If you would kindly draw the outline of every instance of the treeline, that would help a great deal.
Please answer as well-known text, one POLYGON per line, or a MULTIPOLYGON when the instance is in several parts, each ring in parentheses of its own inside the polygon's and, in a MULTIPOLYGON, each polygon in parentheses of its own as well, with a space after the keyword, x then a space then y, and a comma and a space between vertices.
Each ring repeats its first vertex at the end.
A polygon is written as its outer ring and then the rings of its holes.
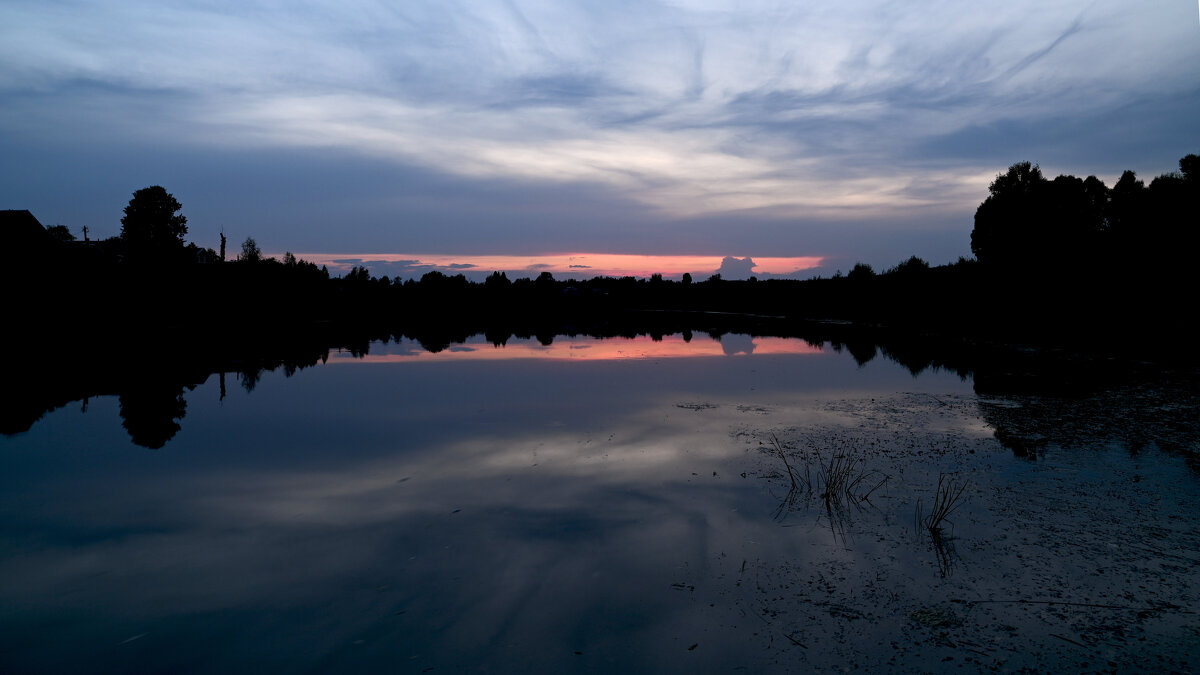
POLYGON ((478 333, 550 335, 582 329, 605 335, 614 326, 649 325, 663 314, 729 313, 747 325, 764 317, 787 321, 834 319, 997 340, 1059 341, 1075 344, 1097 341, 1115 343, 1150 332, 1182 344, 1196 286, 1193 262, 1200 222, 1200 159, 1190 154, 1179 162, 1179 171, 1158 176, 1147 186, 1128 170, 1111 189, 1094 176, 1045 178, 1037 165, 1019 162, 997 176, 976 214, 970 241, 975 258, 935 267, 914 256, 883 272, 861 263, 830 278, 725 280, 716 274, 704 281, 632 278, 555 279, 550 273, 515 280, 498 271, 481 282, 433 271, 416 280, 391 280, 358 266, 340 278, 289 253, 280 260, 265 257, 249 237, 235 256, 185 243, 186 225, 179 203, 160 186, 137 191, 124 211, 121 236, 101 242, 77 242, 62 228, 33 227, 15 243, 12 227, 5 231, 8 249, 25 251, 2 268, 7 292, 5 313, 14 319, 15 334, 92 331, 156 333, 183 330, 219 341, 334 325, 339 331, 373 335, 413 331, 457 335, 478 333))
POLYGON ((1133 171, 1126 170, 1111 189, 1095 176, 1082 179, 1072 175, 1059 175, 1051 181, 1043 176, 1039 167, 1028 162, 1014 164, 990 184, 988 198, 978 207, 970 244, 977 261, 998 273, 1017 275, 1036 274, 1060 276, 1103 275, 1154 283, 1191 276, 1196 248, 1200 240, 1200 156, 1192 154, 1179 160, 1179 171, 1158 175, 1147 187, 1133 171))
POLYGON ((665 279, 659 274, 646 279, 629 276, 557 280, 547 271, 534 278, 509 279, 505 273, 495 272, 481 282, 472 282, 460 274, 451 276, 432 270, 418 280, 392 281, 386 277, 374 278, 364 268, 355 268, 342 281, 342 290, 348 295, 365 300, 368 306, 391 307, 404 316, 452 324, 460 317, 474 317, 491 324, 508 320, 520 325, 535 323, 542 317, 553 317, 585 325, 591 319, 611 320, 616 313, 709 312, 797 319, 845 318, 866 319, 873 317, 898 319, 911 298, 950 278, 973 274, 974 262, 966 259, 936 268, 915 257, 880 273, 860 263, 847 275, 805 280, 771 279, 726 280, 715 274, 703 281, 665 279))
MULTIPOLYGON (((59 334, 79 330, 152 334, 186 329, 193 334, 211 334, 213 340, 331 325, 356 328, 364 334, 382 334, 428 326, 447 334, 490 332, 548 335, 582 328, 603 333, 613 326, 650 321, 650 313, 721 312, 746 316, 866 318, 898 306, 887 294, 911 295, 916 287, 943 274, 915 257, 879 275, 860 264, 847 276, 805 281, 778 279, 724 280, 717 274, 703 281, 627 277, 558 280, 546 271, 534 278, 511 279, 497 271, 480 283, 431 270, 418 280, 401 281, 372 276, 366 268, 356 267, 340 278, 289 253, 280 260, 264 257, 253 238, 247 238, 236 256, 183 242, 187 227, 178 202, 160 186, 136 191, 124 213, 121 236, 97 242, 77 242, 64 227, 42 228, 29 212, 14 212, 27 220, 25 229, 5 227, 9 248, 26 252, 1 269, 7 287, 21 290, 9 296, 5 312, 19 328, 14 334, 59 334), (876 289, 869 297, 856 298, 867 284, 876 289)), ((962 260, 952 271, 971 264, 962 260)))
POLYGON ((1197 286, 1193 260, 1200 235, 1200 157, 1190 154, 1179 161, 1179 170, 1156 177, 1147 185, 1129 170, 1110 188, 1093 175, 1083 179, 1065 174, 1048 180, 1034 164, 1022 161, 997 176, 977 212, 970 242, 975 258, 935 267, 914 256, 880 273, 861 262, 844 275, 806 280, 723 280, 717 274, 705 281, 621 278, 559 281, 546 272, 536 278, 511 280, 497 272, 481 283, 436 272, 402 283, 373 278, 360 267, 346 277, 348 287, 369 306, 394 308, 401 314, 450 326, 469 316, 486 325, 533 324, 551 317, 580 325, 621 312, 722 312, 800 319, 834 319, 890 325, 997 340, 1057 341, 1074 345, 1115 344, 1153 332, 1170 346, 1186 347, 1185 328, 1197 286))
POLYGON ((1179 160, 1179 170, 1155 177, 1148 186, 1131 171, 1125 171, 1111 189, 1093 175, 1083 179, 1066 174, 1049 181, 1035 164, 1016 163, 989 185, 989 195, 977 210, 971 241, 980 274, 972 289, 976 298, 974 310, 991 330, 1002 330, 1005 322, 1024 322, 1029 328, 1078 340, 1099 340, 1128 349, 1130 344, 1145 344, 1147 335, 1177 355, 1191 350, 1188 335, 1197 289, 1195 256, 1200 239, 1200 156, 1191 153, 1179 160))

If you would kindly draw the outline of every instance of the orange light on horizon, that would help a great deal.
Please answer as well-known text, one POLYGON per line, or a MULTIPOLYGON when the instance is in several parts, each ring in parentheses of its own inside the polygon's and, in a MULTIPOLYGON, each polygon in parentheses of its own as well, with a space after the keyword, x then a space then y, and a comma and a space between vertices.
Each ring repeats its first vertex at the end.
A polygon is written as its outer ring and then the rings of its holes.
POLYGON ((647 336, 632 338, 602 338, 559 336, 548 346, 531 339, 516 339, 497 347, 480 336, 438 352, 425 351, 416 341, 405 340, 402 344, 375 346, 384 352, 357 357, 348 352, 331 353, 327 363, 356 364, 478 360, 484 361, 515 360, 597 361, 645 359, 712 357, 788 354, 822 354, 823 350, 796 338, 728 336, 718 341, 701 333, 688 342, 680 335, 665 336, 658 342, 647 336))
MULTIPOLYGON (((724 256, 618 254, 598 253, 569 253, 521 256, 509 255, 402 254, 398 253, 370 254, 295 253, 297 257, 318 265, 325 265, 335 270, 348 270, 355 265, 408 262, 418 269, 425 267, 446 272, 527 272, 531 277, 547 271, 557 278, 634 277, 647 278, 654 274, 661 274, 667 277, 678 277, 685 273, 711 274, 720 270, 724 256)), ((752 272, 756 274, 787 275, 819 267, 824 260, 823 256, 778 257, 750 257, 754 263, 752 272)))

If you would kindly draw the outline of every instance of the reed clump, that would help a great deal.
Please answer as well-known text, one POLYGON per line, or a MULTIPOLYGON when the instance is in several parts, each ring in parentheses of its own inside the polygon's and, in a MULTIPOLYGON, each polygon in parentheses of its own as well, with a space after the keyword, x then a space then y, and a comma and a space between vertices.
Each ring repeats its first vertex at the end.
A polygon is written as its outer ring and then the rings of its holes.
POLYGON ((940 473, 930 512, 924 513, 922 501, 918 500, 917 505, 916 520, 918 527, 926 530, 936 541, 942 538, 945 524, 953 525, 953 521, 949 521, 949 515, 961 505, 967 484, 966 480, 960 480, 951 474, 940 473))
POLYGON ((772 447, 783 463, 791 484, 789 497, 800 495, 818 498, 829 509, 871 501, 869 497, 891 478, 881 472, 865 469, 865 459, 845 453, 832 454, 826 459, 818 449, 810 456, 803 456, 804 463, 802 467, 795 466, 789 459, 787 450, 775 434, 771 434, 772 447))
POLYGON ((958 479, 951 474, 940 473, 930 512, 926 513, 919 498, 917 502, 915 520, 915 528, 919 531, 923 530, 929 535, 936 558, 940 573, 943 578, 949 576, 953 567, 955 553, 952 538, 945 536, 945 524, 954 525, 948 516, 962 504, 967 481, 958 479))

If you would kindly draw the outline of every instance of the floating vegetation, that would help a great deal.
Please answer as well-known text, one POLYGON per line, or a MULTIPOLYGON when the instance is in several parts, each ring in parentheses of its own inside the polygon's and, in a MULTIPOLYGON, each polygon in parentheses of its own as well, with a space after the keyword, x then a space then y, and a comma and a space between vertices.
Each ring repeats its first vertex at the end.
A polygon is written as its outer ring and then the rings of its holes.
POLYGON ((931 629, 946 628, 960 625, 961 621, 955 613, 949 608, 930 607, 916 610, 910 613, 910 617, 916 622, 921 625, 931 629))
POLYGON ((719 408, 717 405, 705 402, 696 402, 692 403, 686 402, 676 403, 676 407, 683 409, 695 411, 708 410, 719 408))

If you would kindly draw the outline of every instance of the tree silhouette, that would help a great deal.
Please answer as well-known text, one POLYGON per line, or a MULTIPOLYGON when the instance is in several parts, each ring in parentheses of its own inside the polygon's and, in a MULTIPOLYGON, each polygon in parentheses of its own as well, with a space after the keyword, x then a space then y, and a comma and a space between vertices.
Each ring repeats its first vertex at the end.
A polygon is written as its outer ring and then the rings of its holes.
POLYGON ((262 256, 261 250, 258 246, 255 240, 251 237, 247 237, 242 244, 242 252, 238 260, 250 263, 256 263, 260 261, 262 256))
POLYGON ((119 396, 119 410, 123 425, 135 444, 152 449, 162 448, 181 428, 180 422, 186 414, 186 402, 183 397, 183 387, 165 382, 142 383, 119 396))
POLYGON ((1164 270, 1182 277, 1187 275, 1181 273, 1193 267, 1192 258, 1200 241, 1200 234, 1196 225, 1200 208, 1200 190, 1197 186, 1196 163, 1195 156, 1191 155, 1180 160, 1180 167, 1188 172, 1172 172, 1158 176, 1151 182, 1146 191, 1149 203, 1148 218, 1140 230, 1138 238, 1143 240, 1143 252, 1150 252, 1164 270))
POLYGON ((1039 166, 1026 161, 1011 165, 1005 173, 999 174, 989 186, 989 195, 978 208, 975 217, 975 226, 971 235, 971 249, 980 263, 993 265, 1011 263, 1024 259, 1032 243, 1031 238, 1036 228, 1035 223, 1041 220, 1038 201, 1046 180, 1042 174, 1039 166))
POLYGON ((63 225, 55 225, 46 228, 47 233, 51 235, 55 239, 62 242, 71 242, 76 240, 75 236, 71 234, 68 227, 63 225))
POLYGON ((931 269, 928 262, 914 255, 889 270, 888 274, 912 275, 931 269))
MULTIPOLYGON (((1039 167, 1029 162, 1013 164, 1005 173, 998 175, 989 188, 989 195, 977 210, 971 238, 972 251, 981 264, 993 269, 1003 268, 1025 272, 1074 272, 1094 262, 1100 249, 1100 236, 1113 220, 1114 205, 1110 203, 1110 191, 1095 175, 1084 179, 1069 175, 1061 175, 1050 181, 1043 176, 1039 167)), ((1128 172, 1122 179, 1125 184, 1132 180, 1132 173, 1128 172)))
POLYGON ((1037 204, 1041 220, 1039 224, 1040 231, 1033 234, 1038 238, 1038 255, 1044 262, 1054 264, 1062 268, 1077 267, 1094 259, 1097 236, 1104 228, 1104 215, 1108 192, 1102 181, 1091 175, 1086 181, 1070 175, 1060 175, 1044 187, 1037 204))
POLYGON ((1181 174, 1187 179, 1192 180, 1200 180, 1200 155, 1190 154, 1178 160, 1181 174))
POLYGON ((857 262, 846 277, 852 280, 857 280, 868 279, 874 277, 875 273, 871 265, 859 262, 857 262))
POLYGON ((155 255, 182 249, 183 238, 187 231, 185 216, 177 213, 182 208, 180 203, 160 185, 137 190, 124 210, 125 215, 122 219, 121 237, 129 254, 139 257, 143 255, 155 255))
POLYGON ((1111 190, 1106 216, 1108 230, 1114 239, 1114 247, 1120 248, 1127 244, 1136 234, 1140 227, 1146 205, 1146 195, 1144 182, 1138 179, 1135 172, 1126 169, 1111 190))

